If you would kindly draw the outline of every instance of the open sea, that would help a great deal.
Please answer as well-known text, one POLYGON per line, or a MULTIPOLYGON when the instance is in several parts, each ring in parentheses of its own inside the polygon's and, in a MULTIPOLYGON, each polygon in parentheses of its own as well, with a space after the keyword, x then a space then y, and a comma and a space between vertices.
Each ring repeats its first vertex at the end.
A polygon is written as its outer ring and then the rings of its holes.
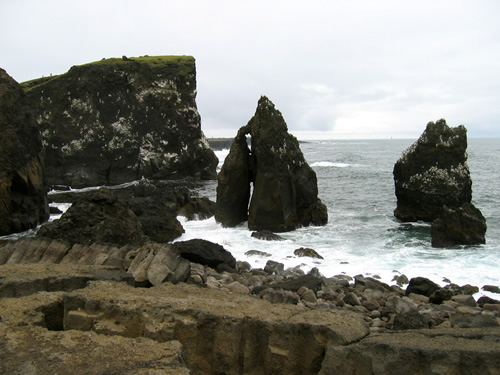
MULTIPOLYGON (((473 204, 481 210, 487 221, 486 245, 448 249, 431 248, 430 223, 401 223, 392 215, 396 205, 392 170, 401 153, 416 140, 318 141, 311 141, 300 145, 307 161, 317 174, 319 197, 327 206, 329 214, 329 223, 322 227, 307 227, 280 234, 286 241, 263 241, 252 238, 246 223, 234 228, 224 228, 215 222, 214 218, 200 221, 187 221, 180 218, 186 232, 178 241, 201 238, 220 244, 238 260, 248 261, 253 267, 264 267, 269 259, 284 263, 285 268, 299 266, 306 272, 316 266, 323 275, 329 277, 338 274, 376 276, 389 284, 396 275, 404 274, 409 278, 420 276, 426 277, 443 286, 448 283, 444 279, 460 285, 469 284, 481 287, 486 284, 500 285, 500 139, 468 139, 468 163, 473 184, 473 204), (294 250, 301 247, 314 248, 325 260, 294 257, 294 250), (257 250, 269 253, 272 257, 248 256, 244 255, 248 250, 257 250)), ((201 187, 198 193, 216 200, 216 182, 208 182, 201 187)), ((228 150, 216 151, 221 167, 228 150)), ((500 295, 480 291, 475 297, 486 295, 499 300, 500 295)))

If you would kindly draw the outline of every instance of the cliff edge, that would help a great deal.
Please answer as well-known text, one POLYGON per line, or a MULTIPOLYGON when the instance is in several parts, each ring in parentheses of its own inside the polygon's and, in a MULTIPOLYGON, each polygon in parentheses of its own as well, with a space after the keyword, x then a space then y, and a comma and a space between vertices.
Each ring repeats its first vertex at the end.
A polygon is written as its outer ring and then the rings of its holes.
POLYGON ((146 56, 138 58, 128 58, 124 56, 73 67, 66 73, 58 76, 43 78, 23 83, 46 149, 46 171, 49 184, 54 185, 59 184, 79 187, 122 183, 142 178, 157 179, 216 179, 217 158, 209 146, 201 129, 201 121, 196 104, 196 78, 195 59, 190 56, 146 56))

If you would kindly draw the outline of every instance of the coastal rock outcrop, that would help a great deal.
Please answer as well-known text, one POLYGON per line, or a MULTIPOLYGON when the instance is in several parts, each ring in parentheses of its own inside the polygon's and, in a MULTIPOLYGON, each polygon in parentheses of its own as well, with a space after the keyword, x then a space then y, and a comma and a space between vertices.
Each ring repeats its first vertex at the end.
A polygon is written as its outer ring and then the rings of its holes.
POLYGON ((27 99, 20 85, 2 69, 0 69, 0 236, 34 228, 39 224, 47 220, 49 216, 49 210, 46 197, 47 189, 45 180, 44 159, 44 153, 40 133, 37 128, 27 99))
POLYGON ((201 130, 200 117, 196 104, 196 74, 194 58, 189 56, 146 56, 138 58, 113 58, 73 67, 65 74, 37 79, 23 84, 31 105, 46 148, 46 170, 49 184, 77 187, 117 184, 146 177, 152 179, 215 179, 217 159, 201 130))
POLYGON ((59 219, 44 225, 37 231, 37 236, 67 241, 71 244, 77 244, 90 245, 95 243, 102 244, 111 244, 120 246, 129 245, 141 245, 147 241, 141 225, 137 217, 125 201, 118 199, 109 189, 101 188, 84 198, 76 201, 59 219))
POLYGON ((472 245, 485 243, 486 221, 480 211, 471 203, 472 195, 472 183, 467 162, 467 141, 466 128, 462 125, 452 128, 447 125, 445 119, 435 122, 430 122, 418 140, 404 152, 402 156, 396 163, 393 171, 397 204, 394 215, 403 222, 422 220, 428 222, 433 222, 432 237, 432 247, 446 247, 460 245, 472 245))
POLYGON ((248 220, 249 229, 258 231, 263 230, 282 232, 293 230, 300 226, 317 225, 326 225, 328 218, 327 209, 318 197, 316 174, 307 163, 300 149, 297 139, 289 133, 282 115, 268 98, 263 96, 259 100, 256 112, 247 125, 239 129, 218 178, 216 210, 215 219, 223 225, 231 227, 248 220), (251 137, 251 149, 247 143, 247 136, 251 137), (251 184, 253 184, 253 192, 251 193, 251 184))
POLYGON ((470 203, 466 203, 459 208, 453 209, 445 207, 441 216, 433 221, 431 227, 432 247, 451 247, 459 245, 476 245, 485 243, 486 221, 480 210, 470 203))
POLYGON ((426 129, 417 141, 405 151, 394 167, 395 192, 397 199, 397 207, 393 214, 400 220, 405 222, 421 220, 427 222, 431 222, 441 216, 445 206, 452 208, 457 208, 471 202, 472 194, 470 173, 467 163, 467 141, 466 128, 462 125, 452 128, 447 125, 445 119, 428 123, 426 129))

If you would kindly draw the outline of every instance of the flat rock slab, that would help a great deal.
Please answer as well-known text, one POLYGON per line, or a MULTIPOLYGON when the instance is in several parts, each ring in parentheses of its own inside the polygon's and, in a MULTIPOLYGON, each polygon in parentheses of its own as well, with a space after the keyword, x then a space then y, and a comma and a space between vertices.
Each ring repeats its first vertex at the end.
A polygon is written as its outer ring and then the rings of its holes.
POLYGON ((100 335, 94 332, 70 331, 48 331, 40 327, 24 326, 18 326, 12 327, 0 322, 0 373, 5 374, 114 374, 136 374, 181 375, 190 373, 182 358, 182 345, 177 341, 159 343, 153 340, 144 338, 130 338, 100 335))
POLYGON ((0 265, 0 297, 19 297, 28 295, 43 291, 65 291, 67 292, 86 287, 88 282, 92 280, 105 280, 122 281, 130 284, 134 283, 133 276, 113 267, 104 266, 100 266, 48 264, 24 264, 22 265, 10 264, 0 265))
POLYGON ((181 342, 184 347, 189 368, 195 373, 211 373, 215 370, 230 374, 235 373, 286 374, 301 373, 317 373, 320 369, 326 345, 346 345, 360 340, 370 332, 360 315, 348 311, 332 310, 313 310, 293 305, 275 305, 257 298, 221 290, 206 289, 187 284, 174 285, 167 283, 148 289, 133 288, 122 283, 91 282, 89 287, 69 294, 65 297, 64 329, 80 329, 132 337, 143 336, 160 342, 173 339, 181 342))
POLYGON ((318 374, 324 375, 333 373, 352 374, 500 374, 500 328, 490 328, 486 329, 427 329, 403 332, 395 332, 372 335, 353 345, 342 347, 329 347, 326 353, 321 372, 318 374))

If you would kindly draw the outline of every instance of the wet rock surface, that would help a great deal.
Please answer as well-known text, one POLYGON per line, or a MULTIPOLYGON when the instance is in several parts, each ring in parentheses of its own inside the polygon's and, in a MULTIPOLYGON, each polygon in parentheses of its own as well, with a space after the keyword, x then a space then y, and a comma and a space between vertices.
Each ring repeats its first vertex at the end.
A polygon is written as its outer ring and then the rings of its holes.
POLYGON ((290 231, 302 226, 326 224, 328 219, 327 209, 318 197, 317 181, 315 173, 306 162, 295 137, 288 133, 287 126, 281 114, 267 97, 261 97, 255 114, 245 127, 240 128, 231 147, 230 151, 218 176, 216 218, 222 225, 231 227, 248 220, 249 229, 258 231, 265 230, 276 232, 290 231), (251 137, 251 149, 247 143, 247 136, 251 137), (250 195, 250 184, 253 184, 253 191, 250 195))
POLYGON ((23 84, 46 147, 46 169, 49 185, 59 184, 77 187, 118 184, 139 179, 143 176, 150 179, 216 179, 217 159, 201 130, 201 122, 196 103, 196 77, 195 58, 188 56, 146 56, 138 58, 115 58, 73 67, 65 74, 31 81, 23 84))
POLYGON ((40 133, 35 125, 35 119, 26 97, 20 85, 2 69, 0 69, 0 235, 5 235, 31 229, 48 219, 49 213, 46 196, 47 188, 45 178, 44 153, 40 133))
POLYGON ((479 209, 470 203, 466 203, 457 209, 452 209, 445 207, 440 218, 434 220, 431 225, 432 247, 452 247, 462 245, 476 245, 485 243, 485 234, 487 229, 486 220, 479 209))

